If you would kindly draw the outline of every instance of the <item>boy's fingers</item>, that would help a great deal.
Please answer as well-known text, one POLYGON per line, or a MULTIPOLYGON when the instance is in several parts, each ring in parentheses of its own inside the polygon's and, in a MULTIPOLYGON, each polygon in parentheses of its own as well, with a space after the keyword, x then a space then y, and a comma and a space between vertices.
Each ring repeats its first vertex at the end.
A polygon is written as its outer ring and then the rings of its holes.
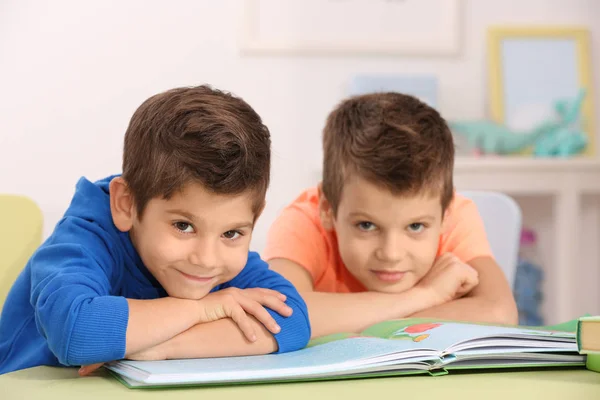
POLYGON ((262 291, 257 295, 253 294, 248 296, 247 297, 256 302, 271 309, 276 312, 283 316, 290 316, 293 310, 285 302, 285 295, 282 295, 277 292, 273 291, 270 293, 262 291), (283 296, 284 298, 280 297, 283 296))
POLYGON ((476 270, 472 270, 471 274, 467 274, 467 276, 460 288, 459 293, 461 295, 463 295, 469 292, 479 284, 478 278, 478 274, 476 270))
POLYGON ((282 301, 277 298, 268 297, 259 302, 263 305, 271 309, 281 315, 285 317, 289 317, 293 312, 292 308, 282 301))
POLYGON ((270 332, 274 334, 279 333, 280 329, 279 325, 277 324, 275 320, 262 304, 252 299, 248 298, 241 302, 240 303, 245 312, 253 316, 259 322, 265 326, 270 332))
POLYGON ((253 342, 257 339, 249 317, 248 316, 240 305, 236 305, 231 311, 231 316, 232 320, 236 323, 244 335, 249 341, 253 342))
POLYGON ((78 374, 81 376, 85 376, 90 374, 101 367, 104 363, 98 363, 94 364, 83 366, 79 369, 78 374))
POLYGON ((274 296, 284 301, 287 299, 286 295, 279 292, 275 290, 262 288, 259 291, 265 295, 274 296))
MULTIPOLYGON (((287 317, 291 315, 293 311, 285 302, 286 296, 276 291, 266 289, 262 289, 257 292, 247 292, 246 297, 258 303, 264 307, 265 306, 269 308, 283 316, 287 317)), ((251 313, 253 313, 249 310, 245 310, 251 313)), ((249 303, 243 303, 246 304, 251 304, 249 303)))

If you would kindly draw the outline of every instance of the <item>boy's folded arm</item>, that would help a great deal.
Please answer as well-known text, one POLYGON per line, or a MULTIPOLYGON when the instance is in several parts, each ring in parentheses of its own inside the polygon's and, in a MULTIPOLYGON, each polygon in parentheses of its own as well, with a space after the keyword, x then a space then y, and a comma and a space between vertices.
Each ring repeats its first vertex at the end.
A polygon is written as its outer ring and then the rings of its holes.
POLYGON ((193 314, 191 301, 169 298, 153 300, 129 300, 123 297, 111 295, 112 264, 109 260, 90 256, 80 245, 61 243, 42 247, 32 258, 32 286, 30 302, 35 308, 35 318, 38 329, 47 340, 49 348, 63 365, 80 365, 113 360, 122 358, 128 353, 136 352, 164 341, 184 331, 196 323, 198 316, 193 314))
POLYGON ((345 332, 359 332, 373 324, 392 319, 402 318, 429 307, 432 302, 425 292, 418 288, 414 288, 399 294, 392 294, 373 292, 349 293, 335 293, 315 292, 311 276, 303 267, 287 259, 279 258, 270 260, 270 267, 289 279, 301 292, 308 306, 313 338, 334 333, 345 332))
POLYGON ((239 328, 230 318, 199 324, 176 336, 171 339, 138 354, 132 354, 133 359, 193 358, 266 354, 277 352, 282 353, 301 349, 306 346, 310 338, 311 329, 306 304, 294 286, 287 280, 277 273, 268 269, 268 265, 258 257, 255 253, 251 253, 246 268, 235 278, 220 288, 235 287, 240 289, 263 288, 274 290, 286 295, 286 303, 292 310, 292 316, 285 317, 268 308, 267 310, 281 328, 280 332, 274 335, 270 332, 258 321, 250 316, 256 335, 256 342, 249 342, 239 328))
MULTIPOLYGON (((268 308, 265 308, 281 328, 280 332, 274 335, 277 345, 276 352, 281 353, 297 350, 306 347, 311 336, 311 327, 306 303, 294 285, 278 273, 270 269, 267 263, 261 259, 257 253, 250 252, 246 267, 233 280, 222 286, 222 288, 235 287, 240 289, 257 288, 263 288, 278 291, 286 296, 286 303, 292 310, 291 316, 286 317, 268 308)), ((270 335, 267 331, 263 333, 270 335)))
POLYGON ((256 341, 250 342, 243 334, 237 325, 232 319, 228 318, 196 325, 184 332, 160 344, 140 353, 134 354, 130 358, 138 360, 149 360, 195 358, 239 356, 269 354, 278 350, 278 344, 273 335, 258 321, 251 317, 254 330, 256 334, 256 341))
POLYGON ((518 320, 517 308, 509 285, 502 270, 492 257, 477 257, 467 263, 479 272, 479 284, 465 297, 412 314, 411 317, 429 317, 456 320, 484 322, 506 324, 516 324, 518 320))

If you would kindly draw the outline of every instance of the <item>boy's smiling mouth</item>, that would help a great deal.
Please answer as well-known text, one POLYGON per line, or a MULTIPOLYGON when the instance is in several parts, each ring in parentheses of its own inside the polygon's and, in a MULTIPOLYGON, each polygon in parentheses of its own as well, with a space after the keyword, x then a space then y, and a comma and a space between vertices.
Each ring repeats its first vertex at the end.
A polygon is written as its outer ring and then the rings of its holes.
POLYGON ((207 283, 212 281, 216 277, 212 276, 198 276, 185 273, 179 270, 178 270, 184 277, 192 281, 199 283, 207 283))
POLYGON ((401 280, 405 275, 406 273, 405 271, 371 270, 372 273, 381 281, 390 283, 391 282, 397 282, 401 280))

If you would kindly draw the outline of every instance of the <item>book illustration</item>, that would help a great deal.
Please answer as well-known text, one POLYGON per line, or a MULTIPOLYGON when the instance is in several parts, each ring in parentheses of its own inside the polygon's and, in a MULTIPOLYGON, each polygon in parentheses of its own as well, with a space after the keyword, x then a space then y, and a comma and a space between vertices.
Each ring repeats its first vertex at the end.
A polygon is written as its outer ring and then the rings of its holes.
POLYGON ((345 339, 362 338, 382 338, 396 340, 409 340, 415 342, 420 342, 428 338, 430 335, 425 332, 442 325, 441 323, 420 323, 403 326, 402 321, 390 321, 380 325, 381 330, 372 329, 369 333, 358 334, 354 333, 342 333, 325 336, 311 340, 308 347, 345 339), (399 329, 395 329, 392 333, 388 333, 390 328, 401 326, 399 329))
POLYGON ((397 340, 411 340, 415 342, 420 342, 428 338, 430 335, 424 332, 431 330, 442 325, 441 323, 421 323, 419 324, 411 325, 403 328, 393 333, 390 339, 397 340))

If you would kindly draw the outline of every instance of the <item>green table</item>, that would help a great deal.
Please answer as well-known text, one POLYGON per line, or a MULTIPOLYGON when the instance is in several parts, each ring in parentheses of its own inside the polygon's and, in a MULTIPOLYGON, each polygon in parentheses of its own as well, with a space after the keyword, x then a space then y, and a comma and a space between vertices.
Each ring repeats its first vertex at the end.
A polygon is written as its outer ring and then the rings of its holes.
POLYGON ((145 399, 175 400, 180 399, 209 400, 228 399, 242 400, 335 399, 359 399, 364 400, 393 399, 419 400, 428 399, 483 399, 487 400, 540 399, 600 399, 600 374, 581 369, 573 370, 551 370, 472 373, 457 373, 441 376, 419 376, 296 383, 246 385, 223 387, 160 389, 128 389, 104 370, 85 378, 78 377, 76 369, 37 367, 0 376, 0 398, 4 400, 23 399, 61 400, 68 399, 92 400, 145 399))

